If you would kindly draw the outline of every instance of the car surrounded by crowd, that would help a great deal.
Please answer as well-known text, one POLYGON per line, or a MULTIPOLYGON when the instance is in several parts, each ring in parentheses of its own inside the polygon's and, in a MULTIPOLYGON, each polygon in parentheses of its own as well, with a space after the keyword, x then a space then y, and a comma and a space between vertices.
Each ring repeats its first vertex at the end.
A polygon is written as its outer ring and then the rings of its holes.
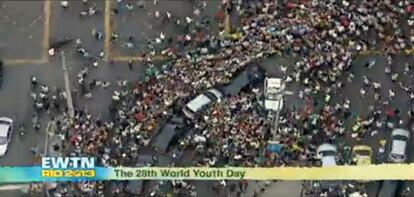
POLYGON ((187 118, 193 119, 197 117, 200 112, 213 103, 217 102, 221 102, 222 99, 226 96, 232 96, 236 95, 241 91, 246 88, 256 84, 260 82, 264 79, 265 74, 263 69, 256 65, 250 65, 239 73, 231 82, 218 88, 212 88, 190 100, 184 107, 183 112, 187 118))
POLYGON ((271 110, 276 111, 280 111, 283 107, 283 96, 285 88, 285 84, 281 78, 269 78, 267 77, 264 82, 264 92, 265 96, 264 103, 265 108, 271 110))
POLYGON ((317 149, 317 157, 321 160, 322 166, 323 167, 337 166, 337 150, 336 146, 333 145, 328 143, 322 143, 317 149))
POLYGON ((391 138, 391 142, 389 156, 389 161, 392 162, 397 163, 401 163, 405 162, 407 158, 406 153, 407 146, 409 138, 410 138, 410 134, 407 130, 399 128, 397 128, 392 131, 391 138))
POLYGON ((13 129, 13 120, 10 118, 4 117, 0 117, 0 156, 5 156, 8 150, 8 147, 12 137, 13 129))

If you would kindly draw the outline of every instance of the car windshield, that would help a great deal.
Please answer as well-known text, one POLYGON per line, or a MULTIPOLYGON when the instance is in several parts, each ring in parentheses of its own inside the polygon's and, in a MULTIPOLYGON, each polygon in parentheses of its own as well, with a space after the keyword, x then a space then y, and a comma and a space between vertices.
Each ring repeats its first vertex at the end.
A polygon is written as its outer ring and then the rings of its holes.
POLYGON ((371 152, 368 150, 358 150, 357 149, 356 154, 364 156, 369 156, 371 152))
POLYGON ((280 94, 278 93, 267 93, 267 99, 272 100, 278 100, 280 98, 280 94))
POLYGON ((399 160, 404 160, 405 156, 400 154, 392 154, 392 157, 399 160))
POLYGON ((5 137, 0 137, 0 145, 3 145, 7 143, 7 138, 5 137))
POLYGON ((6 121, 2 120, 0 120, 0 126, 1 124, 4 125, 10 125, 10 123, 6 121))
POLYGON ((323 156, 335 156, 336 154, 336 152, 334 151, 329 150, 325 151, 322 151, 319 153, 323 156))
POLYGON ((394 138, 392 139, 397 140, 404 141, 408 141, 408 138, 405 136, 400 135, 396 135, 392 137, 394 138))
POLYGON ((213 93, 209 92, 205 92, 204 94, 211 100, 216 101, 217 99, 217 98, 213 93))

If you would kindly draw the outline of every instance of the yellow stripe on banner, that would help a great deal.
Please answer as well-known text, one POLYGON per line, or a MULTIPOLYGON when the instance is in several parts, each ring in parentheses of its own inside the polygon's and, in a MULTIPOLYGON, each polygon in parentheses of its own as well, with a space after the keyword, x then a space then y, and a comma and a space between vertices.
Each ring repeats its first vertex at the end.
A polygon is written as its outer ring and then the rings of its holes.
POLYGON ((110 179, 114 180, 131 179, 161 180, 168 179, 188 179, 211 180, 234 179, 263 180, 414 180, 414 164, 385 164, 381 165, 355 166, 340 166, 321 168, 315 167, 309 168, 287 167, 263 168, 198 168, 194 167, 186 168, 163 168, 155 167, 133 168, 111 168, 112 173, 111 174, 110 179))

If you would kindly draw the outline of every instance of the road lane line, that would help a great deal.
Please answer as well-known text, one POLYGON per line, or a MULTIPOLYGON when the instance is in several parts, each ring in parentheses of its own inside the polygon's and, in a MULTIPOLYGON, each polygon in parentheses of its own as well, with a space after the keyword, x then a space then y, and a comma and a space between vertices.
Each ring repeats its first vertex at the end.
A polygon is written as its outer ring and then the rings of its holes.
POLYGON ((49 58, 48 49, 49 49, 50 25, 51 7, 51 2, 53 1, 45 0, 44 3, 44 19, 43 34, 42 51, 42 55, 41 59, 46 62, 48 62, 49 58))
POLYGON ((45 138, 44 151, 44 155, 47 156, 48 152, 48 144, 49 136, 50 128, 52 123, 49 119, 45 132, 45 138))
POLYGON ((16 65, 33 64, 43 64, 47 63, 47 60, 44 60, 43 58, 41 59, 5 59, 4 62, 5 66, 10 65, 16 65))
POLYGON ((111 45, 110 41, 111 35, 111 1, 107 0, 108 1, 105 1, 104 23, 105 33, 104 47, 105 55, 105 60, 110 60, 111 56, 111 45))

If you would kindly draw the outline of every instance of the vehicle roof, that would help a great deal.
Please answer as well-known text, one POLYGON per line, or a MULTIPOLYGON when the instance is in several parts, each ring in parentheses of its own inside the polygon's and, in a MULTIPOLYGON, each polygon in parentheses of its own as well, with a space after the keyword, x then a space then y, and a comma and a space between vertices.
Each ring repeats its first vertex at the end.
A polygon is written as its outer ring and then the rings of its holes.
POLYGON ((206 95, 202 94, 199 95, 193 99, 186 105, 191 111, 195 112, 199 111, 202 107, 212 102, 206 95))
POLYGON ((11 125, 0 124, 0 137, 6 137, 7 136, 8 130, 10 126, 11 125))
POLYGON ((223 87, 223 90, 226 95, 236 96, 243 88, 249 85, 253 82, 254 79, 262 80, 265 76, 261 69, 257 66, 248 66, 248 67, 234 78, 231 82, 223 87))
POLYGON ((267 82, 268 87, 280 87, 282 84, 282 79, 280 78, 267 78, 265 79, 267 82))
POLYGON ((169 123, 179 125, 184 125, 185 123, 185 121, 183 117, 179 116, 173 116, 172 118, 168 120, 169 123))
POLYGON ((395 196, 395 193, 399 184, 398 184, 399 182, 398 181, 390 180, 384 180, 381 186, 380 193, 379 191, 378 197, 386 197, 395 196))
POLYGON ((407 142, 406 141, 398 140, 394 140, 393 139, 392 144, 391 154, 396 154, 403 155, 405 154, 407 142))
POLYGON ((127 182, 126 189, 127 192, 133 194, 138 195, 142 193, 143 186, 144 182, 143 180, 131 180, 127 182))
POLYGON ((392 131, 392 136, 399 135, 406 136, 408 139, 409 135, 409 132, 407 130, 399 128, 397 128, 392 131))
POLYGON ((159 135, 157 135, 154 141, 153 146, 157 148, 159 150, 165 152, 167 149, 171 141, 176 134, 176 129, 177 125, 168 123, 164 126, 159 135))
POLYGON ((359 146, 354 146, 352 150, 353 154, 355 154, 356 160, 357 158, 357 165, 370 165, 372 162, 372 148, 368 146, 364 145, 357 145, 359 146), (358 154, 358 151, 369 151, 369 155, 364 155, 358 154))
POLYGON ((139 155, 137 159, 137 162, 136 167, 143 167, 146 165, 144 164, 151 163, 153 162, 152 156, 150 155, 139 155))
POLYGON ((365 156, 359 155, 355 158, 357 158, 356 164, 359 165, 370 165, 372 163, 371 158, 370 156, 365 156))
POLYGON ((336 166, 337 164, 336 165, 336 160, 334 156, 324 156, 321 158, 322 164, 323 167, 336 166))
POLYGON ((233 96, 238 94, 240 90, 249 84, 250 82, 248 75, 246 71, 243 71, 241 74, 236 77, 233 81, 228 84, 223 88, 224 92, 228 95, 232 95, 233 96))
POLYGON ((173 159, 171 157, 162 155, 157 155, 157 161, 156 166, 159 167, 169 167, 173 161, 173 159))
POLYGON ((283 100, 284 99, 280 98, 277 100, 271 100, 265 99, 264 101, 266 110, 267 109, 272 109, 276 111, 278 111, 282 109, 283 107, 283 100))

